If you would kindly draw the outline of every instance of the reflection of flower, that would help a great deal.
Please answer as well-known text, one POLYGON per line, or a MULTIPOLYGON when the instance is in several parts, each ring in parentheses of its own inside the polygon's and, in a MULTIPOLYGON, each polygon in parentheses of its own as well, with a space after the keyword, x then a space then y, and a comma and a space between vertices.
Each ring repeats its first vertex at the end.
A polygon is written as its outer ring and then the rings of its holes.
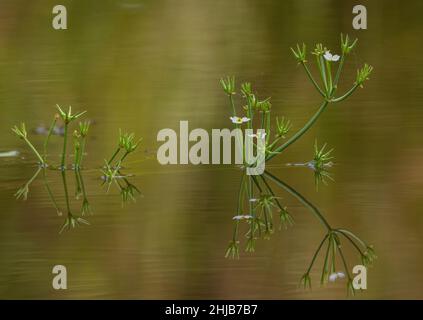
POLYGON ((237 215, 233 217, 233 220, 245 220, 243 219, 247 220, 253 218, 251 215, 237 215))
POLYGON ((331 51, 326 51, 324 55, 324 57, 327 61, 331 61, 335 62, 339 60, 340 56, 335 54, 336 55, 333 55, 329 52, 331 51))
POLYGON ((334 282, 338 279, 342 279, 345 278, 345 274, 342 272, 337 272, 330 274, 328 279, 330 282, 334 282))
POLYGON ((247 117, 242 117, 242 118, 235 116, 232 117, 230 117, 230 119, 232 122, 232 123, 236 124, 240 124, 245 123, 251 120, 247 117))

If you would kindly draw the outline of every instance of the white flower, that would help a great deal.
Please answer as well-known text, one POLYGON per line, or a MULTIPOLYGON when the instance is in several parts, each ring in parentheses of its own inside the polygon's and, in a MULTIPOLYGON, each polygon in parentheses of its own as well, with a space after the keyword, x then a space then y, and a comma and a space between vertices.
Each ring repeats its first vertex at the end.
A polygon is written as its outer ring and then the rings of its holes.
POLYGON ((250 121, 250 119, 246 117, 242 117, 242 118, 235 116, 231 117, 230 116, 230 120, 232 121, 232 123, 236 124, 240 124, 250 121))
POLYGON ((249 198, 249 202, 256 202, 259 200, 255 198, 251 198, 250 200, 249 198))
POLYGON ((335 62, 339 60, 340 58, 340 56, 335 54, 336 55, 333 55, 329 52, 331 51, 326 51, 324 55, 324 57, 327 61, 331 61, 335 62))
POLYGON ((330 274, 328 279, 329 279, 330 282, 335 282, 338 277, 338 274, 337 273, 333 273, 331 274, 330 274))
POLYGON ((341 279, 345 278, 345 274, 342 272, 336 272, 331 274, 330 274, 328 279, 329 279, 330 282, 335 282, 338 278, 341 279))
POLYGON ((249 219, 253 217, 250 215, 236 215, 238 216, 234 216, 233 219, 234 220, 238 220, 249 219))

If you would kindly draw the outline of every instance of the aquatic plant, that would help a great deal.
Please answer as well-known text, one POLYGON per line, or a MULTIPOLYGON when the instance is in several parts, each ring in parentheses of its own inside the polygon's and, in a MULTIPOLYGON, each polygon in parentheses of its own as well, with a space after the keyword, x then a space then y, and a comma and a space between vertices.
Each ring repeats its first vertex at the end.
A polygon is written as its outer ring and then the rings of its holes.
POLYGON ((78 130, 75 130, 73 135, 74 137, 74 169, 78 171, 81 167, 83 157, 85 153, 86 141, 86 137, 87 137, 90 126, 90 121, 83 121, 85 122, 81 122, 80 121, 78 130))
POLYGON ((29 141, 27 132, 26 128, 25 123, 21 123, 21 126, 19 127, 15 125, 12 129, 12 130, 18 137, 26 142, 26 143, 37 157, 41 166, 43 166, 45 165, 45 161, 44 159, 30 141, 29 141))
POLYGON ((27 200, 30 186, 37 177, 41 171, 42 169, 42 167, 38 167, 35 173, 23 186, 19 188, 15 194, 16 199, 22 199, 25 201, 27 200))
POLYGON ((66 154, 67 144, 68 134, 68 130, 70 123, 82 116, 82 115, 86 113, 86 111, 80 112, 81 113, 72 114, 72 108, 70 105, 67 112, 64 112, 59 105, 56 105, 57 108, 59 112, 59 114, 62 119, 64 123, 64 138, 61 165, 61 169, 64 170, 66 169, 66 154))
MULTIPOLYGON (((267 170, 261 176, 247 176, 245 170, 242 175, 238 196, 237 214, 234 218, 235 222, 233 236, 229 243, 225 256, 233 258, 239 258, 239 243, 238 236, 241 221, 245 221, 248 226, 248 230, 245 235, 246 239, 245 252, 254 252, 257 239, 263 237, 267 239, 274 230, 273 214, 277 211, 280 221, 280 225, 286 228, 294 223, 293 219, 286 206, 282 205, 282 199, 272 190, 271 182, 299 200, 303 205, 309 209, 325 228, 326 234, 318 248, 307 271, 301 279, 302 286, 311 288, 311 278, 310 273, 317 256, 324 245, 327 247, 321 280, 324 283, 336 277, 347 275, 347 289, 353 292, 352 279, 342 250, 341 239, 348 241, 359 254, 362 261, 368 264, 374 260, 375 256, 373 249, 353 233, 344 229, 337 229, 332 227, 316 207, 295 190, 271 174, 267 170), (342 262, 344 269, 344 274, 336 269, 337 257, 342 262)), ((271 116, 272 106, 269 98, 260 99, 257 94, 253 91, 251 83, 241 83, 241 97, 245 102, 239 110, 235 104, 236 88, 235 77, 227 77, 220 80, 221 86, 228 97, 232 113, 230 119, 236 128, 252 129, 256 126, 266 131, 261 138, 265 138, 265 158, 266 162, 281 154, 284 150, 297 141, 314 125, 330 104, 338 103, 345 100, 349 97, 368 80, 373 68, 367 64, 357 70, 356 78, 351 88, 341 95, 337 95, 343 67, 347 57, 357 44, 357 40, 351 41, 349 37, 341 35, 340 55, 335 54, 321 44, 317 44, 312 53, 315 57, 315 62, 319 77, 318 82, 308 67, 306 44, 298 45, 291 50, 296 60, 303 68, 309 80, 322 98, 322 102, 313 116, 297 131, 291 136, 287 137, 292 128, 291 122, 284 118, 273 120, 271 116)), ((332 150, 326 150, 326 144, 319 148, 316 141, 314 148, 314 156, 312 160, 301 165, 309 167, 314 171, 316 188, 320 182, 325 183, 325 178, 332 179, 327 169, 332 166, 332 150)), ((244 162, 244 169, 252 165, 244 162)))
POLYGON ((109 161, 105 162, 107 166, 111 166, 114 160, 119 153, 123 150, 124 152, 120 159, 118 160, 117 161, 115 167, 120 167, 122 163, 130 153, 132 153, 137 149, 139 145, 142 140, 142 138, 138 139, 140 140, 135 140, 135 134, 133 133, 124 133, 123 134, 121 130, 119 130, 119 136, 118 145, 116 150, 113 154, 109 161))

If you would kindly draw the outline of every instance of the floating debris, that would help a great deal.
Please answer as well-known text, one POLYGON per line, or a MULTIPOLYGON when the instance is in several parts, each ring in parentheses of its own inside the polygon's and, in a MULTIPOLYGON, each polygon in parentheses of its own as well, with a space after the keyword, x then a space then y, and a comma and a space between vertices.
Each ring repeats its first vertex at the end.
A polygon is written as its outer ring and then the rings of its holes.
POLYGON ((0 158, 15 157, 19 156, 20 153, 18 151, 14 150, 10 151, 4 152, 0 152, 0 158))

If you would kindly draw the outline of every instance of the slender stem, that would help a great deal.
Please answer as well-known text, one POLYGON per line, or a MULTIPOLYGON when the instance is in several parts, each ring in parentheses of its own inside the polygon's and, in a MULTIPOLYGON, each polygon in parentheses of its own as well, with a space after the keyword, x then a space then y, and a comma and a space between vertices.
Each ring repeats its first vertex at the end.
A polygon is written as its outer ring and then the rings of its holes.
POLYGON ((68 188, 66 178, 66 171, 63 170, 62 173, 62 178, 64 187, 64 191, 65 195, 66 203, 68 214, 69 215, 71 215, 70 203, 69 201, 68 188))
POLYGON ((330 61, 325 60, 327 73, 328 91, 328 95, 329 97, 332 92, 333 84, 332 79, 332 75, 330 61))
POLYGON ((265 178, 264 178, 263 175, 260 176, 266 187, 272 196, 275 197, 275 200, 280 210, 284 210, 281 205, 279 201, 275 196, 275 194, 268 183, 267 182, 265 178))
POLYGON ((42 169, 43 168, 39 167, 38 168, 34 175, 27 181, 26 186, 28 186, 32 184, 32 183, 36 178, 39 174, 42 169))
POLYGON ((126 151, 122 158, 120 159, 119 164, 123 162, 126 157, 131 153, 127 151, 126 151))
POLYGON ((358 82, 357 84, 356 82, 353 87, 342 96, 337 98, 331 99, 330 102, 340 102, 344 100, 350 96, 359 86, 358 82))
POLYGON ((320 94, 324 97, 325 97, 325 93, 323 91, 317 83, 311 73, 307 66, 304 62, 301 62, 301 63, 305 70, 308 77, 311 81, 314 86, 320 94))
MULTIPOLYGON (((336 90, 338 85, 341 73, 344 63, 345 59, 345 55, 343 54, 342 54, 338 68, 334 81, 334 87, 333 85, 334 90, 336 90)), ((334 93, 333 91, 332 93, 334 93)))
POLYGON ((45 162, 47 158, 47 147, 49 142, 50 136, 51 138, 52 133, 57 121, 57 118, 55 117, 52 122, 49 129, 47 136, 44 143, 44 158, 45 162))
POLYGON ((294 189, 267 171, 264 171, 264 176, 268 177, 278 185, 284 189, 289 193, 295 197, 304 205, 312 211, 313 213, 318 219, 325 227, 328 231, 332 231, 332 228, 317 208, 294 189))
POLYGON ((248 191, 249 203, 249 207, 250 215, 254 217, 255 215, 254 209, 251 201, 250 200, 252 199, 253 195, 253 189, 252 180, 252 176, 248 176, 248 191))
POLYGON ((24 140, 32 150, 35 154, 39 160, 42 166, 43 165, 45 164, 45 162, 43 158, 32 144, 26 137, 23 138, 24 140))
POLYGON ((110 165, 120 151, 121 149, 119 146, 111 158, 108 162, 108 165, 110 165))
POLYGON ((349 279, 351 279, 351 278, 348 266, 346 262, 346 260, 344 256, 341 248, 339 244, 338 246, 338 249, 342 260, 343 262, 344 267, 349 279))
POLYGON ((65 124, 64 133, 64 138, 63 149, 61 163, 62 170, 65 170, 66 153, 67 145, 68 127, 68 123, 66 120, 65 124))
POLYGON ((236 242, 238 237, 239 221, 237 220, 235 224, 235 226, 233 234, 233 240, 234 244, 236 242))
POLYGON ((328 234, 326 234, 326 235, 319 245, 316 252, 314 253, 316 254, 314 254, 308 269, 306 273, 309 273, 311 271, 312 267, 313 266, 316 259, 323 245, 327 239, 328 238, 328 234))
POLYGON ((236 111, 234 102, 232 94, 228 95, 229 97, 230 103, 232 107, 233 111, 233 116, 236 116, 236 111))
POLYGON ((256 186, 260 193, 262 193, 262 189, 257 180, 256 176, 253 175, 251 176, 256 186))
POLYGON ((81 141, 80 152, 78 158, 78 166, 80 169, 82 162, 83 156, 85 151, 86 139, 85 137, 82 137, 81 141))
POLYGON ((45 185, 46 188, 49 195, 50 199, 52 202, 55 208, 58 215, 61 215, 61 212, 56 200, 52 191, 48 183, 46 175, 46 170, 44 167, 43 172, 43 178, 45 185))
POLYGON ((320 66, 320 68, 322 80, 324 84, 326 92, 325 95, 326 97, 328 93, 328 84, 327 80, 325 67, 324 62, 324 60, 322 56, 319 56, 318 58, 318 62, 320 66))
POLYGON ((87 196, 85 186, 82 175, 80 171, 77 171, 77 174, 79 177, 81 188, 83 195, 84 199, 87 199, 87 196))
POLYGON ((239 216, 242 212, 242 208, 243 196, 244 188, 245 174, 242 175, 242 176, 240 185, 238 195, 238 204, 237 213, 239 216))
POLYGON ((364 254, 359 246, 355 243, 351 237, 344 233, 338 230, 334 230, 344 236, 356 249, 360 254, 360 255, 364 255, 364 254))
POLYGON ((319 117, 324 111, 328 105, 329 103, 326 99, 321 105, 317 112, 314 115, 305 125, 305 126, 294 135, 286 142, 282 145, 275 149, 274 152, 267 157, 267 161, 271 159, 279 153, 286 149, 289 146, 300 138, 303 134, 307 132, 317 120, 319 117))
MULTIPOLYGON (((328 263, 329 255, 331 247, 331 242, 329 237, 328 245, 327 247, 325 256, 324 261, 322 273, 321 278, 321 283, 322 285, 325 281, 325 276, 328 270, 328 263)), ((329 235, 328 233, 327 237, 329 235)))
POLYGON ((363 241, 357 236, 353 233, 347 230, 343 229, 336 229, 335 231, 339 232, 343 234, 347 234, 352 237, 356 240, 365 248, 367 247, 367 244, 363 241))
POLYGON ((266 146, 269 142, 271 133, 271 116, 270 111, 268 111, 265 113, 266 117, 266 136, 265 140, 266 142, 266 146))

